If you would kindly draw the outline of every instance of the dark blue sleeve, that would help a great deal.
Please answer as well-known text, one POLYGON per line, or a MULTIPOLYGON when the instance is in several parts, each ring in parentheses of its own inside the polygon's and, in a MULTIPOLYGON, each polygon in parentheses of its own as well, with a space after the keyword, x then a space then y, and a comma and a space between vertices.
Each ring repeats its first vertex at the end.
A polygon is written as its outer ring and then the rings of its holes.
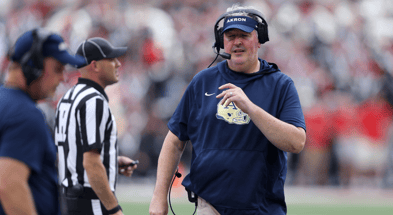
POLYGON ((283 121, 293 125, 297 127, 302 127, 306 131, 306 127, 304 117, 301 106, 300 100, 296 89, 294 84, 292 80, 285 86, 284 91, 284 95, 282 101, 281 108, 279 116, 279 119, 283 121))
POLYGON ((8 117, 6 122, 3 122, 3 128, 1 136, 0 151, 0 157, 10 157, 25 163, 33 171, 39 172, 42 170, 42 166, 44 155, 44 146, 47 140, 47 133, 49 128, 46 125, 42 114, 38 112, 24 114, 14 117, 8 117))
POLYGON ((192 81, 187 88, 171 119, 169 120, 168 125, 169 130, 173 133, 182 141, 187 141, 189 140, 188 131, 188 123, 190 112, 191 107, 192 109, 193 93, 193 88, 192 81))

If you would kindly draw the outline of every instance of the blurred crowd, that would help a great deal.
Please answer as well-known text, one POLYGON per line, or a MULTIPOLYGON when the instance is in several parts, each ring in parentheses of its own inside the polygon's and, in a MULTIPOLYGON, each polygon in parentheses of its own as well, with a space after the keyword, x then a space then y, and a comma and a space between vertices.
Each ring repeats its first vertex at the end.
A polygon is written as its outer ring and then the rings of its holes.
MULTIPOLYGON (((385 0, 216 0, 110 0, 0 0, 0 82, 5 79, 7 63, 6 52, 22 32, 37 27, 44 27, 63 36, 72 51, 86 38, 99 36, 107 39, 116 46, 128 46, 127 55, 121 58, 120 82, 107 88, 110 104, 117 121, 120 153, 140 161, 134 177, 154 177, 159 153, 168 128, 166 124, 174 111, 186 87, 195 74, 209 65, 216 56, 211 48, 214 41, 213 27, 218 17, 230 6, 235 3, 254 6, 264 14, 269 26, 270 41, 263 45, 259 53, 261 59, 276 63, 282 71, 293 79, 298 90, 306 120, 307 130, 307 141, 304 151, 299 154, 288 154, 288 184, 299 185, 329 185, 348 186, 365 185, 393 187, 393 129, 392 124, 393 108, 393 30, 393 1, 385 0)), ((46 114, 49 123, 53 123, 55 108, 58 100, 77 80, 79 72, 67 66, 66 81, 58 87, 55 97, 39 104, 46 114)), ((180 168, 187 169, 191 154, 191 144, 187 144, 180 168)))

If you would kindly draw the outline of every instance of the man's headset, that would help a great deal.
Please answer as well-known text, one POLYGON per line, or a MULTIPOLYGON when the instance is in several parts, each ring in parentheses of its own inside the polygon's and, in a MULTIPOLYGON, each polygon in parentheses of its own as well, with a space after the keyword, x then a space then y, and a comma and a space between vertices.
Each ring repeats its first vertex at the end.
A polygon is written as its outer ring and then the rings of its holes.
MULTIPOLYGON (((175 215, 175 213, 172 207, 171 202, 171 190, 174 182, 176 178, 181 178, 182 176, 182 174, 178 171, 178 167, 177 169, 171 183, 169 190, 169 197, 168 195, 170 210, 171 208, 172 213, 175 215)), ((194 215, 196 212, 198 204, 198 196, 194 193, 186 188, 186 190, 188 193, 188 197, 189 201, 195 204, 195 209, 192 215, 194 215)))
MULTIPOLYGON (((33 42, 31 47, 29 51, 24 54, 19 61, 22 68, 23 73, 26 78, 27 85, 29 85, 35 80, 42 75, 44 65, 43 46, 44 43, 52 33, 43 29, 36 28, 32 32, 33 38, 33 42), (33 63, 33 65, 30 64, 33 63)), ((13 47, 11 51, 9 56, 12 57, 15 51, 15 47, 13 47)))
POLYGON ((218 18, 214 26, 214 29, 215 41, 212 48, 214 49, 214 51, 217 55, 216 59, 210 64, 208 68, 212 65, 219 55, 224 58, 226 59, 230 59, 231 55, 227 53, 220 53, 220 49, 224 49, 224 43, 223 36, 222 32, 223 28, 219 26, 220 21, 225 18, 229 15, 236 13, 240 13, 244 12, 250 15, 251 16, 256 16, 260 18, 261 18, 262 22, 261 22, 257 20, 258 24, 257 28, 258 36, 259 43, 263 44, 268 41, 269 41, 268 30, 268 25, 262 14, 258 11, 254 9, 237 9, 223 14, 218 18))

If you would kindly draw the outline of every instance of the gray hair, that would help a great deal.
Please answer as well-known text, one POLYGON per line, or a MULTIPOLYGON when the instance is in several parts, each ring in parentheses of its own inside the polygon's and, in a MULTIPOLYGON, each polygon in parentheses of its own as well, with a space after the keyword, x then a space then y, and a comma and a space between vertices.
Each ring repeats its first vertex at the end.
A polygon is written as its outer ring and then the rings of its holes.
POLYGON ((245 10, 250 9, 257 10, 259 12, 255 7, 251 6, 240 6, 240 3, 235 3, 237 4, 233 4, 231 7, 227 8, 227 11, 225 12, 229 12, 229 16, 228 14, 227 17, 236 16, 244 16, 249 17, 255 20, 259 23, 262 23, 262 19, 258 16, 253 15, 241 10, 245 10), (240 10, 241 12, 230 13, 231 11, 235 11, 236 10, 240 10))

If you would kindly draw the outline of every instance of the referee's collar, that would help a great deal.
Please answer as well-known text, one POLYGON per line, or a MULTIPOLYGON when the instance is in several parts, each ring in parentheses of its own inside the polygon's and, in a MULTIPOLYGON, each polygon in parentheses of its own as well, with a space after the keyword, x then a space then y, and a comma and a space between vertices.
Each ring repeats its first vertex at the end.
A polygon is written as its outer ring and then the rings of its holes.
POLYGON ((104 96, 109 103, 109 99, 103 88, 97 83, 89 79, 81 78, 78 79, 78 84, 85 84, 94 88, 99 91, 103 96, 104 94, 104 96))

